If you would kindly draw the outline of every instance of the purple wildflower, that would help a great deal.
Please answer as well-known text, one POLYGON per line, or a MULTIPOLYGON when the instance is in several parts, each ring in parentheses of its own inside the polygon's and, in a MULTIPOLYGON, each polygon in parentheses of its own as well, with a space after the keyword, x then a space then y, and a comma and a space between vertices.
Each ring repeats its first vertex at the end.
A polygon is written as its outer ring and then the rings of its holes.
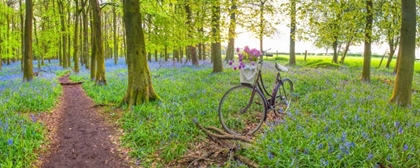
POLYGON ((8 144, 9 146, 13 145, 13 140, 11 139, 8 140, 8 144))
POLYGON ((234 70, 238 69, 236 68, 238 67, 234 66, 234 70))
POLYGON ((239 52, 240 50, 238 46, 236 49, 236 52, 239 52))
POLYGON ((406 143, 403 148, 404 151, 407 151, 408 149, 408 145, 406 143))
POLYGON ((231 61, 229 61, 229 65, 232 65, 234 63, 231 61))
POLYGON ((32 122, 36 122, 37 121, 35 116, 32 114, 31 113, 30 117, 32 121, 32 122))
POLYGON ((249 46, 245 46, 244 49, 245 52, 248 53, 250 52, 250 50, 249 46))

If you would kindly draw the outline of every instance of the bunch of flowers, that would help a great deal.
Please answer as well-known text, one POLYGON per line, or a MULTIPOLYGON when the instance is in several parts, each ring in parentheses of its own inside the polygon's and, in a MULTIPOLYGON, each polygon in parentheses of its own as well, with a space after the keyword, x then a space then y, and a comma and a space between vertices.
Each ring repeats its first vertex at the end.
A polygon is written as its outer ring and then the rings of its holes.
POLYGON ((245 68, 245 66, 249 64, 252 66, 256 65, 255 64, 255 62, 258 58, 258 57, 262 55, 261 51, 255 48, 251 49, 247 46, 246 45, 241 53, 239 48, 236 49, 237 54, 238 52, 238 57, 239 63, 236 65, 235 66, 233 61, 229 61, 229 65, 233 66, 233 70, 245 68))

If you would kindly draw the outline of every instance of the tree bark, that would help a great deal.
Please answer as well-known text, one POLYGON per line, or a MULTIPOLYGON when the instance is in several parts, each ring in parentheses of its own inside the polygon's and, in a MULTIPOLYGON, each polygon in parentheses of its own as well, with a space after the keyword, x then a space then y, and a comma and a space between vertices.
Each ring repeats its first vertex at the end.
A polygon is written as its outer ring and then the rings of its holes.
POLYGON ((116 11, 116 7, 114 4, 113 9, 113 36, 114 44, 113 42, 114 54, 114 64, 117 65, 118 63, 118 49, 117 32, 117 18, 116 11))
POLYGON ((296 35, 295 36, 296 24, 296 1, 294 0, 290 0, 291 6, 291 19, 290 36, 290 40, 289 53, 290 51, 289 65, 295 65, 296 63, 295 45, 295 41, 296 35))
POLYGON ((211 30, 213 41, 212 39, 211 48, 211 52, 213 63, 213 72, 222 72, 223 70, 222 60, 221 55, 221 46, 220 39, 221 41, 220 32, 220 0, 215 0, 212 5, 212 26, 211 30))
POLYGON ((389 68, 390 64, 391 63, 396 50, 397 45, 398 47, 399 42, 399 38, 394 39, 394 37, 390 37, 390 35, 388 35, 388 43, 390 50, 388 58, 386 65, 386 68, 389 68))
MULTIPOLYGON (((91 43, 92 47, 90 63, 90 76, 92 81, 95 81, 96 75, 96 69, 97 71, 96 65, 97 67, 96 60, 96 45, 95 29, 92 28, 91 31, 91 43)), ((91 18, 93 17, 93 12, 91 9, 90 15, 91 13, 91 18)), ((92 19, 90 21, 92 26, 94 23, 92 19)))
POLYGON ((23 80, 24 82, 28 82, 32 80, 33 78, 33 61, 32 63, 33 58, 32 51, 32 25, 33 11, 33 7, 32 0, 25 0, 26 4, 26 10, 25 25, 24 40, 25 38, 24 44, 25 42, 24 48, 25 46, 24 55, 24 69, 23 80))
POLYGON ((59 8, 60 19, 61 23, 61 38, 62 42, 60 48, 61 46, 62 56, 62 62, 63 68, 68 68, 69 65, 67 57, 68 57, 67 50, 67 40, 66 29, 64 13, 64 5, 62 0, 57 0, 59 8))
POLYGON ((366 3, 367 15, 366 20, 365 35, 364 54, 363 68, 361 80, 366 82, 370 82, 370 81, 371 53, 372 28, 373 18, 373 4, 372 0, 367 0, 366 3))
POLYGON ((93 25, 92 29, 94 30, 94 37, 95 39, 93 44, 95 48, 94 53, 96 60, 96 71, 95 80, 97 85, 106 85, 105 68, 105 59, 103 45, 102 35, 101 16, 101 11, 99 5, 98 0, 90 0, 91 5, 93 14, 93 25))
MULTIPOLYGON (((231 2, 232 4, 230 10, 230 22, 229 26, 228 35, 229 40, 228 45, 226 56, 226 62, 233 61, 234 59, 235 44, 236 28, 236 20, 237 0, 232 0, 231 2)), ((199 52, 201 52, 201 48, 199 48, 199 52)))
POLYGON ((413 78, 415 58, 416 22, 416 0, 402 0, 402 16, 400 50, 401 54, 399 56, 398 66, 396 76, 395 83, 390 102, 395 102, 402 106, 407 106, 411 105, 412 84, 413 78))
MULTIPOLYGON (((189 0, 185 5, 185 9, 187 14, 187 21, 186 25, 188 26, 188 38, 192 39, 194 38, 192 34, 194 29, 194 26, 192 24, 192 13, 189 0)), ((195 44, 191 44, 186 48, 188 48, 188 52, 194 66, 198 66, 199 64, 197 55, 196 50, 195 44)))
POLYGON ((79 18, 79 10, 78 1, 80 0, 75 0, 75 23, 74 32, 73 51, 74 49, 73 54, 74 68, 74 72, 77 74, 78 74, 80 69, 79 66, 78 49, 78 36, 79 18))
POLYGON ((332 44, 333 50, 333 58, 332 62, 334 63, 338 63, 338 48, 337 50, 338 46, 338 38, 336 35, 334 38, 333 46, 332 44))
POLYGON ((145 42, 142 25, 142 21, 141 17, 139 0, 123 0, 123 7, 124 17, 123 15, 126 31, 127 46, 128 80, 128 86, 127 91, 124 98, 122 102, 124 103, 128 103, 129 107, 130 107, 151 101, 160 99, 158 95, 155 92, 151 81, 149 68, 146 57, 146 49, 145 42))

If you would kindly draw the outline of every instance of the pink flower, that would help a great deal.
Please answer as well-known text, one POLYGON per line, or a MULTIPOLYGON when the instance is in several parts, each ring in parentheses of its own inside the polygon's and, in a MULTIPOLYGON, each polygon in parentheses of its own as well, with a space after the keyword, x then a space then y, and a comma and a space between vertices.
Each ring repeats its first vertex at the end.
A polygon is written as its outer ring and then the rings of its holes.
POLYGON ((249 54, 250 50, 248 46, 245 46, 244 50, 247 54, 248 52, 249 54))
POLYGON ((236 49, 236 52, 239 52, 240 50, 238 46, 236 49))
POLYGON ((229 65, 232 65, 234 63, 231 61, 229 61, 229 65))

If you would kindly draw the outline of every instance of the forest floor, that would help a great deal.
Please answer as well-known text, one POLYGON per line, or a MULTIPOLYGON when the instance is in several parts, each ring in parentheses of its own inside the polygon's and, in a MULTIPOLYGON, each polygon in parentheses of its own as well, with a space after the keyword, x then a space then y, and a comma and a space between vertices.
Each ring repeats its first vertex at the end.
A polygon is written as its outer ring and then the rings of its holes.
POLYGON ((127 152, 123 152, 118 139, 120 132, 116 127, 109 123, 101 111, 101 107, 96 107, 92 101, 85 93, 80 84, 70 83, 67 75, 58 79, 63 86, 63 93, 60 100, 60 103, 57 107, 51 114, 42 117, 47 126, 49 133, 49 138, 51 142, 47 147, 44 154, 40 158, 40 167, 76 167, 80 168, 89 167, 129 167, 127 152))

